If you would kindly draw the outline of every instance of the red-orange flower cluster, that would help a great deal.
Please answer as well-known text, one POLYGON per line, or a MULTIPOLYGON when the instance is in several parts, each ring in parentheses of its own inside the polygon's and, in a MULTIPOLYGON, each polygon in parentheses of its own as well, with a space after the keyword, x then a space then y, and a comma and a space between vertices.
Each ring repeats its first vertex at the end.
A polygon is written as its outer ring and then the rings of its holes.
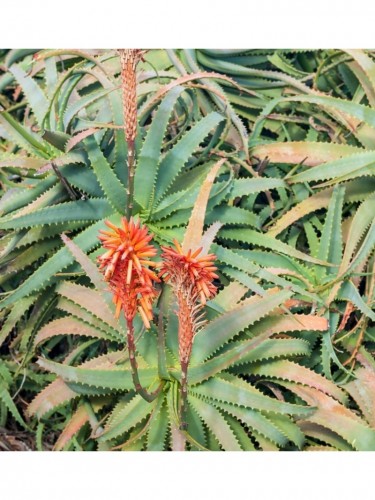
POLYGON ((213 262, 216 258, 215 254, 201 255, 203 248, 199 248, 195 250, 190 249, 185 253, 178 242, 174 240, 175 248, 169 247, 162 247, 163 251, 162 257, 163 261, 159 275, 165 282, 169 282, 173 288, 177 300, 179 358, 181 367, 181 398, 180 403, 181 429, 186 429, 187 389, 187 373, 195 335, 205 322, 204 315, 204 307, 207 300, 215 296, 217 288, 212 282, 219 276, 214 273, 217 269, 213 262))
POLYGON ((217 268, 212 264, 216 257, 214 254, 198 257, 202 250, 202 248, 184 253, 179 243, 174 239, 176 249, 169 247, 162 247, 163 251, 162 257, 163 261, 159 276, 165 281, 171 284, 175 292, 178 304, 178 312, 179 326, 178 330, 179 348, 179 355, 185 385, 186 379, 186 373, 192 349, 193 340, 195 335, 199 329, 204 323, 204 313, 202 312, 207 300, 213 297, 216 293, 216 287, 213 283, 213 280, 218 277, 214 272, 217 268))
POLYGON ((213 265, 213 261, 217 258, 214 254, 210 254, 198 257, 203 248, 199 248, 193 252, 190 250, 185 254, 177 240, 173 240, 176 248, 168 247, 162 247, 164 253, 162 254, 163 262, 159 276, 162 276, 164 281, 170 281, 173 285, 181 281, 184 285, 193 287, 199 297, 202 304, 206 304, 207 299, 210 299, 216 295, 217 288, 212 281, 219 276, 213 272, 218 269, 213 265))
POLYGON ((146 328, 149 328, 152 317, 152 303, 157 294, 153 283, 161 281, 149 267, 158 267, 156 263, 148 259, 156 255, 156 249, 149 243, 153 235, 148 233, 147 228, 142 226, 131 218, 129 222, 124 216, 121 222, 121 227, 117 227, 109 221, 104 221, 111 230, 101 230, 99 238, 107 252, 99 257, 100 268, 104 270, 105 280, 109 282, 110 288, 113 293, 113 300, 116 305, 116 318, 123 309, 126 321, 131 322, 134 318, 138 309, 146 328))

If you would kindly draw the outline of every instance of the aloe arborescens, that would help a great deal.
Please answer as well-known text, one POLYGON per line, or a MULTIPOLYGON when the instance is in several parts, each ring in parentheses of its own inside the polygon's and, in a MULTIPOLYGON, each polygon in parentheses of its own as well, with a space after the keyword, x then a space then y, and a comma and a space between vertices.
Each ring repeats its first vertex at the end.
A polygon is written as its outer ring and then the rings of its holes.
MULTIPOLYGON (((118 226, 120 216, 136 217, 155 234, 158 246, 178 239, 185 255, 202 245, 216 254, 221 281, 220 292, 209 302, 208 322, 200 329, 198 316, 206 309, 197 297, 195 338, 188 315, 178 314, 185 321, 180 349, 192 349, 188 365, 188 390, 184 420, 188 425, 185 449, 236 450, 375 450, 374 376, 374 261, 375 211, 372 130, 375 106, 374 51, 303 50, 187 50, 146 52, 147 67, 139 62, 141 51, 124 50, 121 66, 119 51, 45 50, 34 57, 22 51, 4 51, 0 56, 4 73, 1 78, 0 152, 0 288, 0 420, 7 431, 24 422, 38 436, 37 447, 52 444, 60 425, 65 428, 54 449, 111 449, 174 450, 171 428, 180 427, 181 366, 177 338, 179 323, 171 305, 178 296, 166 289, 156 307, 138 310, 143 292, 128 302, 128 313, 145 315, 152 328, 136 341, 138 369, 135 373, 121 350, 127 335, 125 322, 115 321, 115 308, 108 307, 102 278, 92 264, 98 244, 97 233, 107 219, 118 226), (150 404, 134 391, 133 371, 150 393, 161 382, 164 388, 150 404), (55 176, 54 165, 76 193, 84 195, 85 200, 72 197, 55 176), (70 234, 71 241, 62 246, 60 233, 70 234), (225 160, 225 166, 214 168, 218 158, 225 160), (31 402, 24 420, 24 402, 31 402), (103 421, 103 432, 98 432, 97 422, 103 421), (212 80, 227 82, 219 88, 212 80)), ((102 269, 120 276, 124 287, 137 269, 113 250, 102 269)), ((117 314, 125 314, 124 302, 119 299, 117 314)))

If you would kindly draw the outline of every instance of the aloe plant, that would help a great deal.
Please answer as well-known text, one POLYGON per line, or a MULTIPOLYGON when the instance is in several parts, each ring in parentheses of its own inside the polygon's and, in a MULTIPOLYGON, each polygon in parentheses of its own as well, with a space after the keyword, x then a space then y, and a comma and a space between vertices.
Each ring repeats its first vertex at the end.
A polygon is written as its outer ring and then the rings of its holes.
POLYGON ((38 448, 43 449, 42 437, 52 430, 60 432, 54 449, 193 450, 375 450, 373 406, 374 202, 373 130, 374 122, 374 55, 372 51, 213 50, 139 51, 133 66, 125 52, 50 50, 36 52, 9 51, 2 56, 6 71, 0 78, 1 99, 0 124, 0 202, 1 314, 0 417, 3 425, 11 421, 35 434, 38 448), (107 221, 117 227, 126 212, 152 231, 158 261, 175 239, 186 256, 203 247, 203 254, 214 254, 216 293, 197 305, 204 324, 197 320, 186 367, 181 362, 181 306, 169 284, 160 285, 146 332, 140 317, 134 316, 134 345, 130 352, 136 356, 139 384, 155 397, 148 403, 135 385, 127 341, 127 324, 122 314, 117 321, 113 301, 96 263, 102 253, 98 236, 107 221), (16 405, 20 391, 30 403, 26 413, 16 405), (133 99, 123 118, 123 99, 131 90, 133 99))

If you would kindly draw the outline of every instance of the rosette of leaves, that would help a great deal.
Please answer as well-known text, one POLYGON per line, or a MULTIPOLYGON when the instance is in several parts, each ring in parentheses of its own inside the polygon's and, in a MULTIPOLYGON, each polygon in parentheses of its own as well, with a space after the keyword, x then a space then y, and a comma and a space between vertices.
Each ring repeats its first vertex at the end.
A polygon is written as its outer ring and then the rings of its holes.
MULTIPOLYGON (((167 291, 163 292, 167 306, 159 305, 160 327, 138 338, 141 381, 151 389, 162 379, 165 389, 150 407, 134 393, 123 347, 123 325, 115 323, 107 298, 89 263, 96 257, 97 232, 106 217, 117 223, 126 203, 126 146, 123 136, 120 98, 116 86, 119 67, 114 53, 60 55, 65 63, 57 62, 53 53, 46 57, 45 81, 43 58, 33 76, 24 73, 21 85, 36 80, 43 91, 56 66, 62 77, 46 114, 49 134, 40 139, 33 112, 28 132, 48 149, 48 158, 27 169, 24 157, 18 165, 3 164, 7 192, 1 203, 11 207, 2 219, 4 261, 10 273, 3 277, 5 338, 23 315, 27 328, 12 341, 32 360, 35 344, 42 351, 41 366, 58 376, 32 403, 28 413, 39 416, 41 425, 48 424, 52 411, 59 415, 59 428, 65 427, 55 449, 74 448, 168 449, 181 447, 183 441, 189 449, 374 449, 373 305, 374 301, 373 262, 373 166, 372 53, 315 51, 313 58, 299 52, 244 51, 239 54, 203 51, 161 52, 152 55, 153 69, 143 67, 139 88, 140 125, 135 188, 135 212, 152 229, 159 244, 181 238, 201 185, 218 156, 227 157, 209 197, 205 223, 231 226, 221 229, 211 250, 217 254, 222 291, 206 310, 209 322, 196 338, 190 370, 188 435, 177 435, 179 370, 176 360, 176 325, 167 291), (77 194, 88 199, 71 201, 66 188, 51 169, 35 180, 34 171, 52 160, 77 194), (59 234, 70 229, 73 245, 63 248, 59 234), (68 165, 58 158, 78 154, 80 162, 68 165), (248 151, 246 125, 251 131, 248 151), (38 193, 28 186, 41 186, 38 193), (98 290, 92 289, 87 274, 98 290), (215 122, 205 135, 202 131, 215 122), (9 172, 20 179, 9 179, 9 172), (79 250, 89 254, 90 261, 79 250)), ((26 98, 8 115, 17 117, 15 125, 5 114, 2 122, 12 137, 5 161, 24 153, 25 132, 18 127, 32 92, 25 89, 26 98)), ((27 161, 39 156, 30 150, 27 161)))
MULTIPOLYGON (((196 71, 200 70, 213 71, 228 76, 236 81, 242 87, 254 91, 256 95, 246 95, 234 87, 230 87, 224 81, 219 83, 237 114, 242 117, 251 130, 265 106, 274 99, 278 98, 301 95, 307 96, 325 96, 360 102, 373 106, 374 102, 372 85, 373 71, 372 67, 374 52, 370 50, 296 50, 290 49, 268 50, 247 50, 199 49, 195 50, 182 50, 170 56, 177 70, 196 71)), ((313 140, 338 142, 337 135, 341 134, 340 142, 345 144, 345 122, 342 115, 337 124, 338 113, 332 109, 311 107, 312 101, 308 104, 297 101, 287 104, 283 101, 280 105, 264 115, 263 128, 264 139, 277 138, 281 141, 313 140)))
MULTIPOLYGON (((234 277, 209 304, 207 314, 210 321, 196 336, 189 373, 187 432, 181 433, 189 449, 225 449, 229 450, 322 448, 335 449, 373 449, 374 431, 366 414, 353 423, 354 414, 350 407, 348 394, 337 385, 337 372, 333 378, 330 367, 330 357, 340 365, 331 342, 331 335, 336 329, 337 314, 302 314, 314 295, 314 275, 325 272, 323 260, 303 254, 287 245, 279 249, 286 257, 259 252, 258 258, 263 264, 256 266, 256 252, 229 249, 217 244, 213 246, 224 276, 234 277), (319 365, 319 344, 322 348, 323 371, 319 365), (300 406, 305 401, 310 407, 300 406)), ((159 303, 158 331, 140 332, 137 343, 141 383, 152 388, 164 384, 159 397, 150 405, 133 391, 129 361, 116 344, 125 338, 125 330, 119 329, 107 304, 105 290, 100 292, 67 282, 59 287, 61 298, 58 307, 68 315, 45 325, 36 337, 36 343, 47 343, 66 334, 94 337, 94 344, 104 340, 116 351, 86 361, 78 366, 71 366, 76 351, 82 355, 88 347, 82 342, 72 356, 67 355, 68 362, 60 364, 41 358, 39 364, 60 377, 31 403, 29 411, 43 418, 71 400, 97 395, 89 401, 99 410, 95 418, 87 400, 81 401, 58 442, 57 450, 69 445, 72 429, 87 437, 87 423, 91 422, 91 438, 97 440, 99 448, 144 449, 175 449, 182 445, 178 438, 179 416, 179 370, 177 336, 178 327, 173 301, 167 286, 159 303), (102 325, 98 324, 97 310, 101 312, 102 325), (104 419, 105 425, 94 424, 104 419), (50 404, 57 394, 56 404, 50 404), (76 428, 77 421, 83 423, 76 428)), ((100 291, 102 285, 96 268, 71 241, 67 246, 100 291)), ((334 213, 340 207, 338 194, 332 200, 325 225, 327 231, 334 213)), ((221 230, 222 238, 235 240, 236 230, 221 230)), ((324 237, 320 240, 320 248, 335 239, 324 237)), ((198 224, 192 226, 190 221, 187 233, 199 230, 198 224)), ((349 381, 350 395, 358 393, 349 381)), ((195 210, 191 218, 202 223, 195 210)), ((366 377, 373 372, 367 368, 366 377)), ((203 186, 197 202, 205 190, 203 186)))
MULTIPOLYGON (((21 368, 11 372, 13 381, 4 394, 6 401, 21 388, 29 399, 28 382, 32 380, 35 368, 31 362, 34 356, 33 338, 42 325, 60 314, 55 307, 57 299, 54 288, 65 277, 79 277, 80 270, 59 237, 66 230, 77 244, 95 259, 98 229, 103 227, 105 217, 116 222, 124 211, 126 204, 126 165, 127 149, 123 131, 122 102, 118 84, 119 66, 117 54, 110 52, 87 53, 61 50, 38 52, 37 57, 21 51, 10 51, 3 62, 9 70, 1 76, 2 99, 0 115, 2 146, 0 157, 0 180, 4 193, 0 202, 1 220, 1 325, 0 342, 3 358, 8 359, 10 350, 21 368)), ((137 144, 140 172, 146 162, 154 176, 147 176, 153 199, 135 207, 143 219, 151 222, 161 241, 167 241, 177 236, 193 205, 201 180, 213 162, 207 155, 225 133, 225 116, 215 112, 204 116, 197 105, 194 91, 176 85, 154 99, 154 92, 166 85, 175 75, 167 73, 154 84, 158 69, 164 64, 160 53, 149 55, 155 67, 151 72, 143 71, 140 77, 139 102, 145 108, 140 117, 139 140, 137 144), (173 167, 167 176, 159 174, 159 165, 167 167, 172 161, 173 167), (153 120, 153 114, 158 119, 156 126, 153 120)), ((213 192, 212 207, 223 199, 230 188, 233 175, 228 168, 213 192)), ((10 413, 8 407, 2 402, 2 423, 10 413)), ((141 175, 136 184, 143 184, 141 175)), ((17 421, 18 415, 13 410, 12 414, 17 421)))
MULTIPOLYGON (((256 51, 197 50, 179 52, 179 56, 186 67, 222 72, 234 79, 242 86, 255 90, 264 97, 262 103, 254 97, 241 95, 235 88, 222 87, 235 109, 251 130, 249 142, 251 160, 257 163, 263 177, 283 179, 284 186, 275 188, 267 206, 261 207, 259 195, 243 197, 239 204, 255 212, 260 209, 257 226, 262 228, 264 235, 255 234, 251 229, 245 236, 237 230, 225 230, 221 233, 227 243, 237 240, 242 252, 248 246, 247 256, 256 256, 258 262, 273 261, 272 267, 281 268, 286 264, 276 264, 275 257, 267 256, 258 246, 273 252, 278 250, 292 258, 295 249, 335 265, 327 269, 319 268, 306 263, 310 270, 304 277, 311 283, 307 286, 318 298, 320 314, 332 315, 332 324, 336 325, 340 334, 334 334, 335 327, 331 326, 331 342, 328 335, 323 343, 320 364, 327 376, 331 376, 331 362, 338 381, 345 375, 341 361, 354 368, 358 349, 365 344, 372 351, 372 340, 368 333, 374 319, 373 300, 374 203, 375 171, 373 152, 375 115, 374 110, 375 69, 374 52, 370 50, 256 51), (346 342, 353 343, 352 352, 348 360, 346 342)), ((301 277, 305 271, 298 270, 301 277)), ((288 263, 289 272, 294 272, 288 263)))
MULTIPOLYGON (((25 97, 15 108, 0 112, 1 128, 8 150, 1 155, 1 170, 7 190, 0 203, 1 217, 1 254, 3 299, 0 305, 8 311, 17 306, 18 316, 33 313, 33 325, 17 340, 24 352, 39 323, 44 321, 53 310, 55 297, 51 291, 66 273, 72 277, 77 270, 72 257, 62 243, 59 235, 67 230, 78 246, 86 252, 93 252, 98 245, 97 234, 105 219, 116 221, 124 211, 126 204, 126 143, 122 128, 123 121, 121 95, 117 87, 119 69, 118 58, 114 53, 85 54, 66 51, 45 51, 38 54, 32 65, 29 59, 19 62, 9 61, 9 81, 19 85, 25 97), (17 182, 9 180, 10 174, 18 176, 17 182)), ((141 73, 139 100, 143 107, 140 112, 140 132, 136 146, 137 162, 135 212, 150 225, 161 243, 179 236, 190 213, 202 181, 213 164, 210 155, 225 137, 226 116, 216 112, 201 114, 194 91, 177 84, 164 91, 165 83, 173 77, 167 74, 156 87, 163 90, 156 97, 151 92, 156 88, 147 79, 154 80, 155 69, 150 77, 147 72, 141 73)), ((222 202, 231 188, 233 173, 227 166, 213 188, 209 209, 222 202)), ((7 327, 8 333, 15 322, 7 327)))
MULTIPOLYGON (((292 313, 285 309, 294 291, 271 288, 261 296, 248 296, 249 289, 234 280, 220 291, 218 296, 208 303, 207 314, 210 320, 195 338, 189 373, 188 413, 188 431, 181 433, 188 450, 252 450, 301 449, 305 446, 326 447, 337 449, 373 449, 375 436, 374 430, 348 407, 348 394, 331 380, 303 365, 303 360, 309 359, 318 335, 327 330, 327 320, 315 315, 292 313)), ((125 337, 125 329, 116 322, 99 273, 93 263, 70 241, 68 246, 96 286, 96 290, 69 281, 58 286, 59 300, 57 306, 64 315, 43 326, 34 340, 45 355, 37 361, 41 367, 57 375, 56 379, 34 399, 28 410, 29 414, 36 414, 41 422, 48 421, 52 413, 66 412, 67 404, 71 413, 56 444, 55 449, 79 449, 86 442, 101 449, 146 450, 164 450, 181 446, 181 437, 176 436, 179 420, 179 371, 176 316, 174 312, 174 298, 166 287, 159 304, 159 322, 147 332, 143 332, 139 320, 137 339, 139 374, 142 384, 154 389, 162 380, 164 385, 159 397, 149 404, 134 392, 129 361, 121 346, 125 337), (62 354, 60 363, 47 357, 55 345, 67 337, 88 339, 84 341, 69 343, 72 347, 62 354), (95 344, 106 345, 107 354, 93 355, 95 344)), ((353 383, 349 388, 354 393, 353 383)))
MULTIPOLYGON (((91 339, 77 344, 61 364, 41 357, 39 363, 43 368, 59 375, 31 404, 28 410, 43 419, 61 406, 78 399, 77 408, 58 441, 57 449, 67 445, 73 434, 78 433, 87 422, 91 422, 93 437, 101 447, 115 447, 123 442, 122 448, 168 449, 171 438, 171 429, 178 424, 178 399, 179 371, 176 320, 168 291, 164 292, 160 305, 159 333, 154 326, 149 333, 144 332, 137 341, 139 372, 142 383, 151 387, 164 380, 164 387, 158 398, 149 404, 134 392, 128 357, 119 347, 124 342, 125 332, 115 320, 99 275, 92 262, 70 241, 68 246, 100 290, 90 289, 73 282, 65 282, 58 287, 59 299, 57 306, 65 315, 43 326, 35 340, 47 354, 55 343, 67 335, 85 337, 91 339), (106 343, 109 353, 90 359, 90 351, 94 343, 106 343), (99 425, 103 412, 112 411, 104 424, 99 425)), ((296 320, 284 318, 284 324, 261 332, 260 336, 247 334, 224 349, 225 345, 250 325, 267 316, 290 295, 289 291, 273 292, 263 299, 261 307, 254 308, 254 300, 240 300, 233 310, 229 309, 235 288, 239 300, 246 294, 246 289, 240 284, 222 292, 210 307, 212 320, 197 336, 190 372, 189 409, 189 433, 184 434, 193 448, 253 449, 254 445, 242 427, 244 422, 253 422, 255 435, 260 432, 259 440, 272 441, 274 446, 286 444, 288 439, 271 418, 280 419, 296 436, 299 431, 288 416, 310 413, 310 408, 292 402, 280 402, 263 393, 237 375, 223 372, 228 368, 257 359, 255 348, 278 330, 294 329, 296 320), (241 393, 245 408, 239 408, 236 402, 241 393), (215 337, 210 330, 216 331, 215 337)), ((279 357, 308 354, 308 342, 298 340, 287 342, 281 341, 271 342, 267 354, 259 352, 260 357, 279 357)), ((306 316, 304 328, 320 329, 325 327, 325 320, 306 316)), ((275 315, 270 321, 279 323, 275 315)))

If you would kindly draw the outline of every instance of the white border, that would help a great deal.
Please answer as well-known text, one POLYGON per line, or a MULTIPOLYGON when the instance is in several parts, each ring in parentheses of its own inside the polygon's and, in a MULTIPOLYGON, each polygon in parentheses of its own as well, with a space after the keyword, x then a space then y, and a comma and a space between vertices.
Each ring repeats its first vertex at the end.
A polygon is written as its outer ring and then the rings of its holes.
POLYGON ((134 47, 154 48, 165 47, 274 48, 373 48, 375 40, 374 31, 375 2, 367 0, 114 0, 110 2, 103 0, 65 0, 58 2, 47 0, 3 0, 1 7, 0 47, 23 48, 101 48, 134 47))
POLYGON ((269 500, 304 500, 329 499, 352 500, 356 498, 371 498, 375 452, 307 452, 303 453, 287 452, 192 452, 188 453, 170 452, 99 452, 52 452, 40 453, 16 452, 0 454, 1 486, 2 498, 12 500, 68 500, 115 500, 119 499, 140 500, 240 500, 244 499, 269 500))
MULTIPOLYGON (((374 24, 375 3, 362 0, 229 0, 149 0, 100 2, 96 0, 66 0, 59 2, 44 0, 3 0, 1 8, 0 46, 15 48, 54 48, 177 47, 322 48, 333 47, 370 48, 375 46, 374 24)), ((78 499, 86 500, 149 499, 205 500, 254 498, 262 500, 273 499, 339 499, 370 498, 372 474, 375 453, 268 453, 110 453, 15 453, 0 453, 1 493, 5 499, 55 500, 78 499)))

